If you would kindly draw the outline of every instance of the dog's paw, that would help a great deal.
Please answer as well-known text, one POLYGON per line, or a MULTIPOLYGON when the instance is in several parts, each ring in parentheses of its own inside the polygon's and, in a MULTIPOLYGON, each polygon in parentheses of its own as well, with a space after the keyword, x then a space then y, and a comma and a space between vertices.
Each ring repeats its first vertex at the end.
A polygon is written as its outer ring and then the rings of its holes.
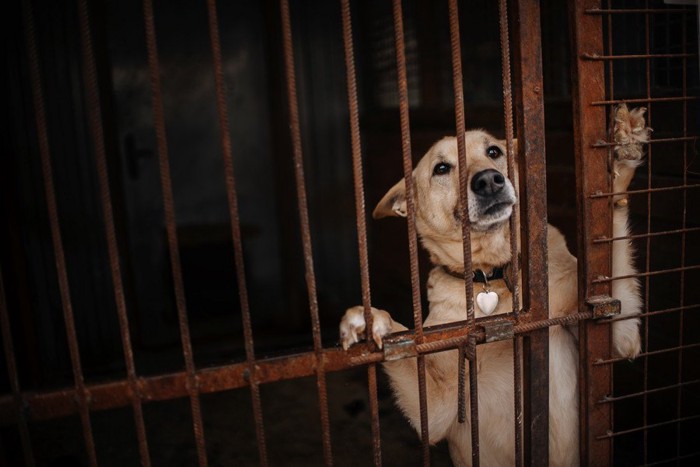
POLYGON ((613 323, 613 342, 615 351, 617 356, 626 358, 631 360, 637 357, 641 350, 641 339, 639 329, 640 319, 628 319, 619 321, 613 323))
MULTIPOLYGON (((358 342, 365 337, 365 331, 366 325, 364 315, 364 308, 361 306, 355 306, 346 311, 340 323, 340 338, 343 349, 347 350, 351 345, 358 342)), ((383 347, 383 337, 391 332, 393 322, 388 312, 371 307, 373 321, 372 338, 380 349, 383 347)))
POLYGON ((640 107, 629 110, 626 104, 622 103, 613 109, 612 127, 612 133, 615 144, 614 150, 616 160, 621 162, 626 165, 638 166, 643 156, 642 144, 648 143, 652 129, 646 126, 644 115, 647 109, 643 107, 640 107))

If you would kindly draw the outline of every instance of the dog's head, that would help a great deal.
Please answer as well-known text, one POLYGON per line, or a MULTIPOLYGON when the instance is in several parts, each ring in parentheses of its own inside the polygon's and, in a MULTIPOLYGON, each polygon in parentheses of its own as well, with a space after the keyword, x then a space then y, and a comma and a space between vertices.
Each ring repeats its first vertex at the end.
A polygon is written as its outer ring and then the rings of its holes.
MULTIPOLYGON (((472 236, 472 254, 474 263, 497 265, 507 262, 510 258, 510 249, 508 245, 508 222, 517 199, 515 189, 508 178, 505 142, 497 139, 482 130, 465 132, 468 185, 468 210, 472 236)), ((462 241, 462 225, 459 206, 459 185, 457 140, 453 137, 446 137, 434 144, 413 170, 417 230, 434 263, 456 268, 463 268, 462 241)), ((372 213, 375 219, 390 216, 407 216, 405 181, 401 180, 389 190, 372 213)))

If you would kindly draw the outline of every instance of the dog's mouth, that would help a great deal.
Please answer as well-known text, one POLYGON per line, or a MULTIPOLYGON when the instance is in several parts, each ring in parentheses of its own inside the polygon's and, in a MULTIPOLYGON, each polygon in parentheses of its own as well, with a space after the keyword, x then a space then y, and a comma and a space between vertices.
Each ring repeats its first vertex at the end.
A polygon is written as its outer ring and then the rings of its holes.
POLYGON ((496 202, 482 212, 486 216, 491 216, 498 215, 502 211, 506 210, 514 204, 510 202, 496 202))

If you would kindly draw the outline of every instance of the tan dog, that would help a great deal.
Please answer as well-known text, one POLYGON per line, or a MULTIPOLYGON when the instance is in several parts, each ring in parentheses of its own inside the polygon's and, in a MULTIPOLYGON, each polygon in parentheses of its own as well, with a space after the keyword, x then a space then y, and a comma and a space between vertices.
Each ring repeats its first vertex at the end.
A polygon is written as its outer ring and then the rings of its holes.
MULTIPOLYGON (((423 326, 437 325, 465 319, 466 300, 463 280, 448 273, 464 271, 457 165, 457 145, 455 137, 446 137, 434 144, 413 170, 417 232, 434 265, 427 283, 430 312, 423 326)), ((517 195, 507 176, 505 144, 482 130, 465 133, 469 192, 468 212, 471 224, 472 268, 488 275, 511 262, 509 221, 517 195)), ((513 346, 511 340, 479 345, 478 360, 480 454, 481 464, 488 466, 510 466, 515 464, 514 439, 513 346)), ((569 466, 578 465, 578 397, 577 382, 578 360, 576 336, 563 326, 550 327, 550 465, 569 466)), ((457 422, 457 350, 426 355, 426 380, 429 430, 431 444, 447 438, 454 465, 471 466, 470 424, 457 422)), ((647 142, 650 130, 644 126, 644 109, 629 111, 623 104, 614 113, 615 154, 613 188, 616 193, 625 192, 642 157, 641 143, 647 142)), ((577 261, 567 249, 563 235, 553 227, 548 227, 549 315, 554 318, 577 312, 577 261)), ((420 432, 420 417, 416 362, 413 358, 383 363, 398 404, 414 428, 420 432)), ((621 356, 633 358, 640 352, 639 319, 615 321, 613 328, 614 350, 621 356)), ((404 180, 389 190, 373 212, 375 218, 407 215, 404 180)), ((623 315, 638 315, 642 304, 636 279, 613 281, 613 296, 621 300, 623 315)), ((362 306, 347 309, 340 325, 341 344, 346 349, 364 335, 365 327, 362 306)), ((476 317, 510 312, 512 293, 503 279, 493 279, 488 286, 500 296, 495 310, 482 310, 478 302, 475 307, 476 317)), ((613 242, 613 276, 634 274, 630 241, 613 242)), ((380 346, 385 335, 408 329, 390 318, 389 313, 373 308, 373 337, 380 346)), ((613 215, 613 237, 626 236, 628 216, 627 199, 620 194, 613 215)), ((475 283, 475 294, 480 290, 475 283)))

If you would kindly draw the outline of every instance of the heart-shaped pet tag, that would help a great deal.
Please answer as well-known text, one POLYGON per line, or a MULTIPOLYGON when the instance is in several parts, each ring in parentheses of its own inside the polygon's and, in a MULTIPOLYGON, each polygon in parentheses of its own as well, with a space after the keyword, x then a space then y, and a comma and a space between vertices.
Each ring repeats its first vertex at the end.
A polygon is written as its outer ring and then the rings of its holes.
POLYGON ((478 306, 484 314, 489 315, 495 310, 498 304, 499 300, 498 294, 492 291, 485 291, 477 294, 476 298, 476 302, 478 306))

